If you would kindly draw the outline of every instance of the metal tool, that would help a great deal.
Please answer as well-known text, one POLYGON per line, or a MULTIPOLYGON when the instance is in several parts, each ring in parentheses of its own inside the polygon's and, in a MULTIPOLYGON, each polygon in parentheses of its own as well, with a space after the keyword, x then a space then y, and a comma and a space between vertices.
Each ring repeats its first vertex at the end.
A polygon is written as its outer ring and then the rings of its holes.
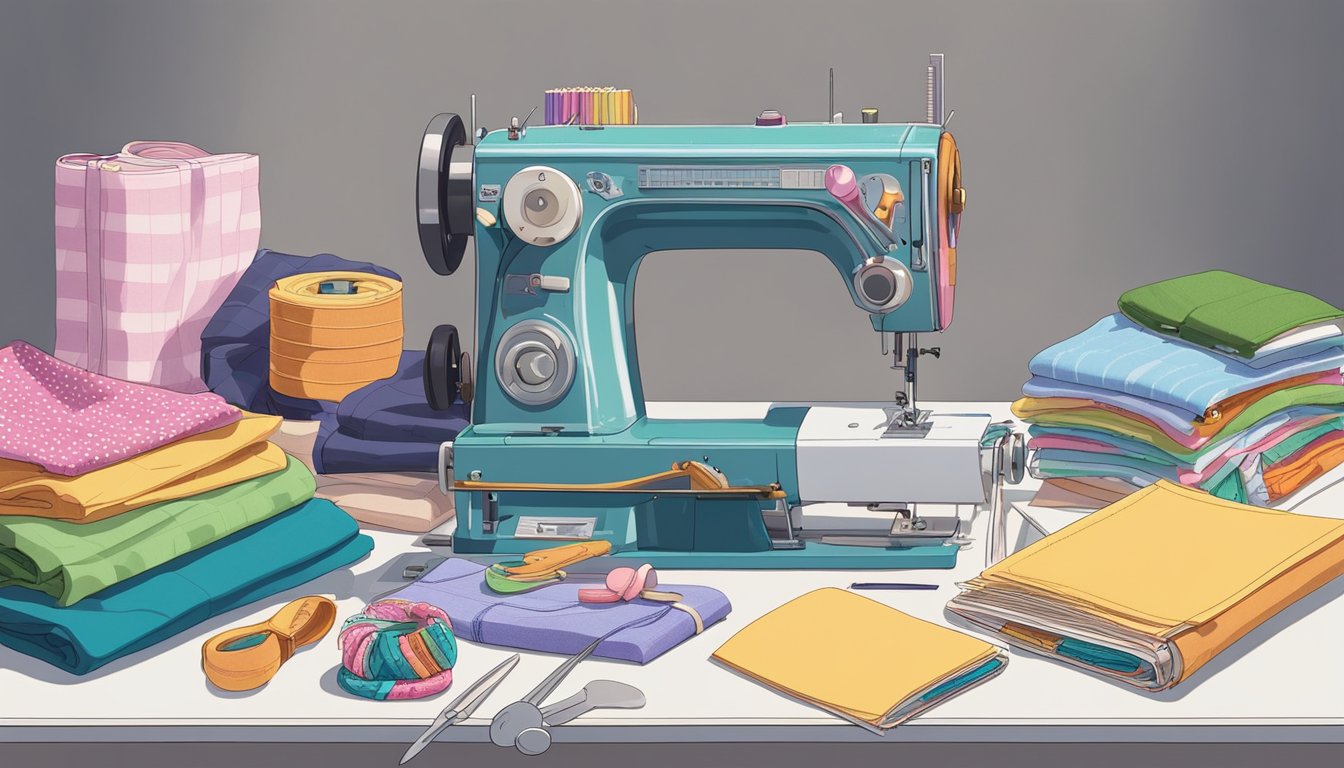
POLYGON ((523 699, 507 706, 496 714, 491 723, 490 734, 492 742, 499 746, 514 746, 522 750, 533 747, 536 734, 531 734, 520 743, 519 736, 530 729, 541 729, 545 720, 539 706, 577 665, 589 657, 605 638, 599 638, 565 662, 548 676, 531 692, 523 699))
POLYGON ((594 680, 589 683, 579 692, 568 698, 550 705, 542 709, 542 717, 545 724, 552 726, 562 725, 594 709, 637 709, 645 706, 646 698, 642 691, 628 684, 609 680, 594 680))
POLYGON ((467 719, 503 681, 520 660, 520 654, 514 654, 489 672, 470 687, 439 714, 425 731, 410 746, 399 763, 405 764, 416 756, 446 728, 467 719))
POLYGON ((646 702, 643 692, 633 686, 613 681, 597 680, 591 682, 578 693, 562 701, 541 710, 542 725, 523 728, 514 738, 514 746, 523 754, 531 756, 542 754, 550 748, 552 737, 547 727, 562 725, 593 709, 606 708, 635 709, 643 707, 646 702))

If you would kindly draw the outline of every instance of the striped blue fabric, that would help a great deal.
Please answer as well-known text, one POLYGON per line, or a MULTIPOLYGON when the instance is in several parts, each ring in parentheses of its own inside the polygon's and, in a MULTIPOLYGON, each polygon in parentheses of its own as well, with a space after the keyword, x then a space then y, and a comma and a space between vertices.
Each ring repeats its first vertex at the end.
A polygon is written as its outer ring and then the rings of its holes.
POLYGON ((1065 383, 1100 388, 1144 398, 1201 414, 1224 398, 1294 376, 1344 367, 1344 347, 1333 346, 1306 356, 1287 360, 1258 369, 1178 340, 1157 336, 1117 313, 1103 318, 1090 328, 1039 353, 1029 362, 1029 370, 1034 375, 1065 383))

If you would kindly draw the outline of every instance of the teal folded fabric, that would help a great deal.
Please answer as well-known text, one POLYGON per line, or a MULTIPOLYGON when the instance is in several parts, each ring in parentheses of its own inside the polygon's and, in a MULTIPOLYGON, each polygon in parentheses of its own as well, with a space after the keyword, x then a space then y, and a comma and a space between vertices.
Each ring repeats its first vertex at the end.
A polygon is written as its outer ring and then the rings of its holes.
POLYGON ((1119 309, 1132 320, 1150 329, 1178 337, 1193 344, 1251 359, 1262 346, 1288 331, 1321 322, 1344 319, 1344 311, 1310 294, 1264 283, 1225 271, 1215 270, 1162 281, 1133 289, 1122 294, 1118 302, 1119 309))
POLYGON ((58 606, 69 606, 82 599, 276 515, 313 498, 315 490, 314 476, 302 463, 292 458, 283 470, 195 496, 148 506, 88 524, 26 516, 0 516, 0 587, 15 585, 36 589, 54 597, 58 606))
POLYGON ((80 676, 114 660, 159 643, 211 617, 298 586, 361 559, 374 548, 371 538, 359 534, 357 524, 343 511, 326 500, 312 500, 67 607, 60 607, 51 596, 21 587, 0 588, 0 644, 80 676))
POLYGON ((1092 643, 1072 638, 1062 638, 1056 649, 1056 653, 1062 656, 1080 661, 1088 665, 1111 671, 1133 675, 1142 679, 1153 679, 1153 667, 1132 654, 1092 643))

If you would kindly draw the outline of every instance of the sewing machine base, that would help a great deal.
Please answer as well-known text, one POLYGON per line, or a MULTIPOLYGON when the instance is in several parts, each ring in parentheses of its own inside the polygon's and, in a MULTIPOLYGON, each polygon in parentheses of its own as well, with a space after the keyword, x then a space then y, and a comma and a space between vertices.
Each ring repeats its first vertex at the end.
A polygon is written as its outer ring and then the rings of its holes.
MULTIPOLYGON (((609 557, 633 563, 648 563, 658 568, 673 570, 778 570, 800 569, 823 570, 878 570, 949 569, 955 567, 960 546, 943 542, 906 547, 855 546, 825 543, 818 540, 802 540, 800 549, 774 549, 758 552, 710 552, 633 550, 613 552, 609 557)), ((477 539, 464 539, 454 536, 452 540, 452 553, 472 559, 484 555, 493 561, 505 556, 517 555, 563 542, 532 539, 497 539, 488 543, 477 539)))
POLYGON ((672 420, 640 418, 628 432, 610 436, 483 435, 468 427, 445 452, 441 482, 454 489, 458 520, 453 552, 464 555, 517 555, 568 541, 599 539, 609 542, 615 555, 668 568, 713 569, 903 569, 954 567, 960 546, 957 518, 911 517, 915 504, 976 505, 986 503, 989 480, 980 443, 990 423, 988 414, 936 413, 923 436, 895 440, 884 436, 888 418, 880 405, 773 406, 763 419, 672 420), (722 471, 732 486, 718 492, 612 485, 612 480, 645 476, 691 458, 722 471), (862 507, 886 515, 887 528, 864 533, 806 517, 814 507, 810 499, 862 507))
MULTIPOLYGON (((537 495, 529 494, 525 505, 506 492, 494 494, 496 510, 486 526, 482 515, 459 517, 461 528, 451 541, 454 555, 513 556, 575 540, 602 539, 612 543, 612 557, 676 569, 907 569, 954 567, 960 547, 951 539, 955 526, 944 537, 896 536, 853 531, 853 544, 837 543, 823 539, 841 531, 794 531, 792 537, 777 513, 762 510, 759 499, 710 499, 652 494, 613 494, 568 506, 560 494, 547 500, 555 506, 539 507, 537 495), (513 511, 499 516, 499 508, 513 511)), ((463 494, 479 500, 483 494, 463 494)))

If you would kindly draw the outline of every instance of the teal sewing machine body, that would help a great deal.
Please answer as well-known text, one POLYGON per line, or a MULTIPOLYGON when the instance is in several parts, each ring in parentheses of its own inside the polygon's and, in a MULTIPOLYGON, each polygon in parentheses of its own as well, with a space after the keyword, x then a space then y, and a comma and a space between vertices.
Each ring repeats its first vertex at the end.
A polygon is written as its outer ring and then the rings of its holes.
MULTIPOLYGON (((949 318, 955 254, 948 262, 946 210, 939 210, 940 179, 949 178, 949 138, 939 124, 815 123, 711 126, 548 126, 485 132, 474 147, 450 149, 420 166, 458 179, 441 182, 440 207, 461 206, 470 189, 477 259, 477 341, 472 424, 444 447, 443 475, 456 495, 455 553, 502 555, 531 551, 564 540, 599 538, 611 542, 614 553, 666 567, 727 568, 854 567, 952 567, 958 547, 947 539, 891 538, 859 547, 802 538, 797 529, 799 507, 818 501, 877 506, 928 502, 975 505, 986 501, 988 476, 979 447, 990 419, 984 414, 935 415, 915 430, 893 435, 891 407, 845 409, 778 406, 759 419, 652 419, 646 412, 636 341, 634 286, 641 262, 649 253, 692 250, 779 249, 815 251, 829 261, 874 331, 895 334, 897 360, 903 337, 941 330, 949 318), (880 177, 902 193, 884 228, 827 186, 836 167, 866 182, 880 177), (683 477, 631 484, 689 462, 715 469, 724 487, 701 493, 683 477)), ((915 346, 911 345, 907 381, 913 383, 915 346)), ((765 273, 759 290, 770 291, 771 274, 765 273)))

